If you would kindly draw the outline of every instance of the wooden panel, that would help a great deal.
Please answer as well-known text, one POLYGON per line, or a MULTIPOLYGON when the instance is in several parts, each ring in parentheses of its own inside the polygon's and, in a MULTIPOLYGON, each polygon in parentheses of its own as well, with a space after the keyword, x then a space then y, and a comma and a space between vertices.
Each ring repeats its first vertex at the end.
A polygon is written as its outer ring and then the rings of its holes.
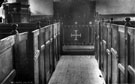
POLYGON ((108 23, 107 26, 107 33, 108 31, 107 36, 107 51, 106 49, 107 53, 107 69, 108 67, 107 72, 107 78, 108 76, 107 81, 108 84, 111 83, 111 77, 112 67, 111 58, 111 54, 110 50, 112 45, 112 33, 111 24, 108 23))
POLYGON ((33 34, 33 39, 34 45, 33 43, 34 49, 34 82, 35 84, 39 84, 39 57, 40 53, 39 55, 40 52, 39 47, 39 41, 38 43, 39 39, 39 29, 32 31, 34 35, 33 34))
POLYGON ((60 53, 62 49, 61 47, 62 43, 61 45, 62 42, 61 37, 62 39, 61 34, 62 36, 61 29, 61 24, 59 22, 57 25, 58 30, 57 28, 57 35, 58 33, 57 37, 58 41, 57 39, 57 44, 58 48, 57 46, 58 57, 60 58, 60 54, 62 53, 60 53))
POLYGON ((120 73, 121 71, 124 75, 125 71, 125 67, 121 64, 119 62, 118 67, 120 69, 120 73))
POLYGON ((101 47, 102 34, 102 25, 100 21, 99 26, 99 67, 101 70, 101 55, 102 51, 101 49, 102 45, 101 47))
POLYGON ((125 36, 124 30, 124 26, 119 26, 119 35, 120 39, 119 37, 120 41, 119 40, 120 44, 120 53, 119 60, 120 58, 120 63, 124 65, 125 63, 124 59, 125 55, 126 54, 122 51, 125 51, 125 38, 124 34, 125 36))
POLYGON ((112 27, 112 46, 117 52, 118 50, 118 26, 113 24, 112 27))
POLYGON ((104 62, 105 52, 106 50, 105 51, 106 46, 106 42, 105 37, 106 37, 105 32, 105 23, 102 23, 101 26, 101 70, 104 71, 104 62))
POLYGON ((46 71, 45 69, 46 73, 45 71, 46 75, 46 82, 48 82, 50 77, 51 72, 49 71, 51 71, 50 68, 50 56, 49 58, 50 54, 50 50, 49 52, 50 48, 49 43, 50 43, 49 41, 46 45, 45 52, 45 64, 46 66, 45 67, 46 71))
POLYGON ((58 56, 57 47, 58 49, 57 44, 57 39, 54 39, 54 63, 56 67, 56 65, 58 60, 58 56))
POLYGON ((90 30, 91 32, 91 26, 87 25, 64 25, 63 28, 63 45, 89 45, 90 43, 91 35, 90 30))
POLYGON ((1 78, 0 76, 0 81, 1 83, 3 79, 4 81, 4 79, 10 72, 13 68, 13 57, 12 48, 7 49, 6 51, 3 51, 5 52, 0 55, 0 67, 1 65, 0 69, 1 68, 0 72, 1 78))
POLYGON ((105 79, 106 79, 107 73, 107 64, 106 51, 106 45, 107 45, 105 40, 103 40, 103 55, 102 53, 103 59, 103 71, 104 73, 103 74, 105 79))
MULTIPOLYGON (((125 26, 119 26, 119 45, 120 43, 119 48, 120 46, 119 51, 119 62, 125 69, 125 52, 124 54, 125 48, 125 35, 124 37, 125 33, 124 30, 125 32, 124 27, 125 26)), ((119 77, 119 83, 122 83, 120 84, 125 83, 125 73, 121 72, 121 68, 120 70, 119 77)))
POLYGON ((101 37, 102 42, 101 49, 101 59, 100 57, 101 61, 101 69, 103 72, 103 74, 106 81, 107 75, 107 56, 106 52, 107 44, 107 28, 105 23, 102 23, 101 26, 101 32, 102 30, 101 37))
POLYGON ((130 28, 129 26, 128 31, 128 67, 127 67, 129 72, 128 77, 128 82, 131 83, 135 83, 135 79, 134 81, 135 77, 135 74, 133 73, 134 71, 134 67, 135 69, 134 64, 134 60, 135 62, 134 57, 134 42, 135 44, 134 39, 134 35, 135 29, 134 28, 130 28))
POLYGON ((30 82, 34 83, 33 82, 31 78, 31 74, 33 72, 29 70, 33 70, 32 67, 33 66, 29 63, 31 63, 30 54, 28 56, 28 51, 26 50, 29 50, 27 44, 28 46, 28 33, 26 32, 22 33, 20 33, 16 35, 16 39, 15 52, 15 65, 16 73, 15 82, 22 82, 20 83, 28 82, 26 83, 30 82))
MULTIPOLYGON (((134 78, 135 74, 135 69, 131 66, 129 64, 128 69, 129 72, 134 78)), ((131 83, 131 81, 132 81, 134 80, 132 80, 129 82, 131 83)), ((132 82, 133 84, 134 82, 132 82)))
POLYGON ((111 57, 111 53, 109 49, 106 50, 107 54, 107 76, 106 80, 108 84, 111 83, 111 79, 112 75, 111 77, 112 73, 111 75, 112 69, 111 57))
POLYGON ((48 41, 49 39, 50 31, 49 30, 49 26, 46 26, 45 33, 46 31, 45 35, 46 33, 45 38, 45 40, 48 41))
POLYGON ((95 42, 95 46, 94 44, 95 48, 95 52, 96 51, 95 55, 97 60, 99 59, 99 22, 95 22, 95 28, 94 26, 95 32, 94 33, 95 39, 94 37, 95 42))
MULTIPOLYGON (((34 24, 19 24, 18 30, 20 31, 18 32, 23 32, 16 35, 15 55, 15 68, 17 71, 15 81, 12 83, 29 83, 40 84, 44 84, 44 81, 47 77, 47 81, 48 81, 52 72, 52 67, 54 66, 53 61, 53 52, 54 52, 52 47, 54 46, 55 53, 57 54, 58 50, 59 52, 58 46, 60 46, 60 36, 58 41, 57 39, 57 34, 60 34, 60 24, 56 24, 58 23, 54 24, 57 25, 56 28, 55 32, 52 31, 52 25, 47 26, 40 29, 37 29, 36 25, 34 24), (56 35, 54 36, 53 37, 53 32, 56 35), (54 41, 54 44, 52 44, 52 41, 54 41), (44 77, 44 74, 46 74, 46 77, 44 77), (24 34, 24 31, 28 31, 26 32, 24 34), (55 40, 51 39, 54 38, 55 38, 55 40), (35 30, 36 29, 38 30, 35 30)), ((11 25, 5 25, 5 28, 0 29, 6 33, 8 33, 11 31, 6 31, 11 28, 12 31, 11 25)), ((55 62, 58 60, 57 56, 55 56, 55 62)), ((10 49, 9 47, 8 49, 10 49)), ((55 64, 56 66, 56 63, 55 64)))
POLYGON ((54 33, 53 30, 54 30, 51 24, 49 27, 50 36, 49 34, 50 46, 49 44, 50 48, 49 52, 50 54, 49 58, 50 62, 50 69, 52 71, 50 71, 52 75, 54 68, 54 64, 53 51, 53 42, 54 38, 53 40, 54 35, 53 37, 54 33))
POLYGON ((50 51, 49 49, 50 56, 49 54, 50 65, 50 69, 51 75, 53 73, 54 69, 54 61, 53 54, 53 50, 52 45, 53 47, 52 41, 49 46, 50 46, 50 51))
POLYGON ((40 52, 39 63, 39 83, 41 84, 45 84, 45 79, 44 81, 45 77, 45 27, 41 28, 39 30, 40 35, 39 36, 39 48, 40 52))
POLYGON ((46 81, 45 79, 46 83, 48 82, 51 75, 51 70, 50 63, 51 65, 50 58, 50 47, 51 49, 50 44, 51 44, 50 37, 50 28, 49 30, 50 26, 47 26, 45 32, 45 43, 46 41, 45 50, 45 71, 46 75, 45 73, 46 77, 46 81))
POLYGON ((107 55, 106 51, 107 47, 107 38, 108 30, 107 32, 108 27, 107 29, 107 24, 104 24, 104 28, 103 26, 104 30, 103 28, 104 33, 103 31, 104 37, 103 35, 104 43, 103 41, 104 45, 104 77, 106 81, 107 79, 107 55))
POLYGON ((1 83, 2 84, 7 84, 14 83, 12 82, 16 74, 16 72, 14 68, 6 77, 1 83))
POLYGON ((118 26, 113 24, 112 27, 112 46, 111 50, 112 56, 112 73, 113 71, 112 76, 112 83, 117 83, 118 81, 118 56, 119 50, 118 52, 119 47, 118 36, 118 26))
POLYGON ((58 49, 57 51, 58 47, 57 48, 58 44, 57 41, 58 43, 57 39, 58 41, 58 23, 56 24, 54 24, 54 40, 53 45, 54 43, 53 49, 54 47, 54 53, 53 51, 54 55, 54 62, 55 66, 56 66, 58 59, 58 49))
MULTIPOLYGON (((5 78, 7 78, 8 74, 9 76, 10 74, 13 69, 13 46, 15 42, 14 40, 14 36, 11 36, 4 38, 0 40, 0 83, 4 83, 7 82, 5 78)), ((14 79, 13 78, 11 75, 12 78, 8 78, 10 79, 14 79)), ((9 81, 8 82, 8 83, 12 81, 11 80, 9 81)))

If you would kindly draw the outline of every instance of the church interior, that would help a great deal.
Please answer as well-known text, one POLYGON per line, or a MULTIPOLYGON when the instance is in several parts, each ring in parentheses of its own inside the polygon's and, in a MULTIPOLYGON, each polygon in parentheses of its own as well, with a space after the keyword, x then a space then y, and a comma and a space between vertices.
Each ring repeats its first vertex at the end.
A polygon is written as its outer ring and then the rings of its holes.
POLYGON ((135 0, 1 0, 0 3, 0 84, 135 84, 135 27, 135 0))

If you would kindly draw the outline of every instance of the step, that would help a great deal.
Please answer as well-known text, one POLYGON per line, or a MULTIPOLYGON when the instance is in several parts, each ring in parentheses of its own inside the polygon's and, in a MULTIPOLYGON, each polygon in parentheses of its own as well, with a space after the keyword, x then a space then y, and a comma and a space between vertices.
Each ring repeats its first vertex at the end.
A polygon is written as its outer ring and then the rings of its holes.
POLYGON ((69 45, 67 46, 63 46, 63 49, 62 54, 64 55, 68 54, 69 55, 75 55, 73 54, 80 55, 94 55, 95 54, 94 50, 94 46, 93 45, 89 45, 85 46, 87 45, 84 46, 80 45, 82 46, 78 45, 74 46, 76 45, 69 45))

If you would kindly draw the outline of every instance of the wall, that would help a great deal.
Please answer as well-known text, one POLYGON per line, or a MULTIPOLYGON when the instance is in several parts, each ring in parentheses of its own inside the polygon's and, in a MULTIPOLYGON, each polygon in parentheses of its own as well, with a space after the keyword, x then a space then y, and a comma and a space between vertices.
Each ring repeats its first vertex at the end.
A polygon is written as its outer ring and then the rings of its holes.
POLYGON ((29 0, 30 8, 31 11, 33 15, 53 15, 53 0, 29 0))
POLYGON ((118 14, 123 13, 124 14, 135 13, 135 0, 97 0, 97 10, 96 8, 97 12, 99 12, 101 14, 118 14))
POLYGON ((58 17, 62 17, 62 18, 65 22, 67 24, 75 24, 73 23, 77 21, 78 23, 79 24, 88 24, 89 22, 89 21, 93 20, 93 17, 95 13, 95 3, 91 2, 88 0, 60 0, 62 1, 58 3, 58 2, 56 3, 54 9, 56 10, 54 10, 56 15, 54 15, 58 17))

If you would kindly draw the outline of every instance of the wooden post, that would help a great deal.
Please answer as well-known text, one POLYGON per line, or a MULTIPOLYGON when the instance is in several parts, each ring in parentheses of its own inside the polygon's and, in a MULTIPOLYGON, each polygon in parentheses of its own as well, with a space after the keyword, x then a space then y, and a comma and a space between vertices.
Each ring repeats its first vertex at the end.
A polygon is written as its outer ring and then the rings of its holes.
POLYGON ((41 26, 41 22, 39 21, 37 24, 37 29, 39 29, 39 40, 38 38, 39 42, 38 40, 39 44, 38 42, 38 48, 40 51, 39 64, 39 82, 40 84, 44 84, 45 83, 44 78, 45 80, 44 71, 45 71, 44 68, 45 70, 44 65, 45 59, 44 61, 45 57, 44 59, 45 54, 44 56, 44 49, 43 51, 42 46, 41 39, 43 39, 41 34, 42 34, 41 26))
POLYGON ((17 29, 18 29, 18 24, 14 24, 10 25, 12 26, 12 31, 9 33, 12 35, 14 35, 19 33, 17 29))
POLYGON ((14 61, 14 65, 13 65, 15 69, 16 69, 18 65, 19 64, 15 63, 17 59, 16 57, 18 57, 18 45, 19 41, 18 30, 17 31, 18 27, 18 24, 13 24, 11 25, 12 27, 12 31, 9 33, 12 35, 16 35, 15 38, 14 53, 14 59, 13 57, 14 61))
POLYGON ((130 24, 130 18, 126 18, 125 21, 126 19, 125 28, 125 83, 129 82, 128 81, 128 69, 127 71, 128 65, 128 26, 132 26, 130 24))

